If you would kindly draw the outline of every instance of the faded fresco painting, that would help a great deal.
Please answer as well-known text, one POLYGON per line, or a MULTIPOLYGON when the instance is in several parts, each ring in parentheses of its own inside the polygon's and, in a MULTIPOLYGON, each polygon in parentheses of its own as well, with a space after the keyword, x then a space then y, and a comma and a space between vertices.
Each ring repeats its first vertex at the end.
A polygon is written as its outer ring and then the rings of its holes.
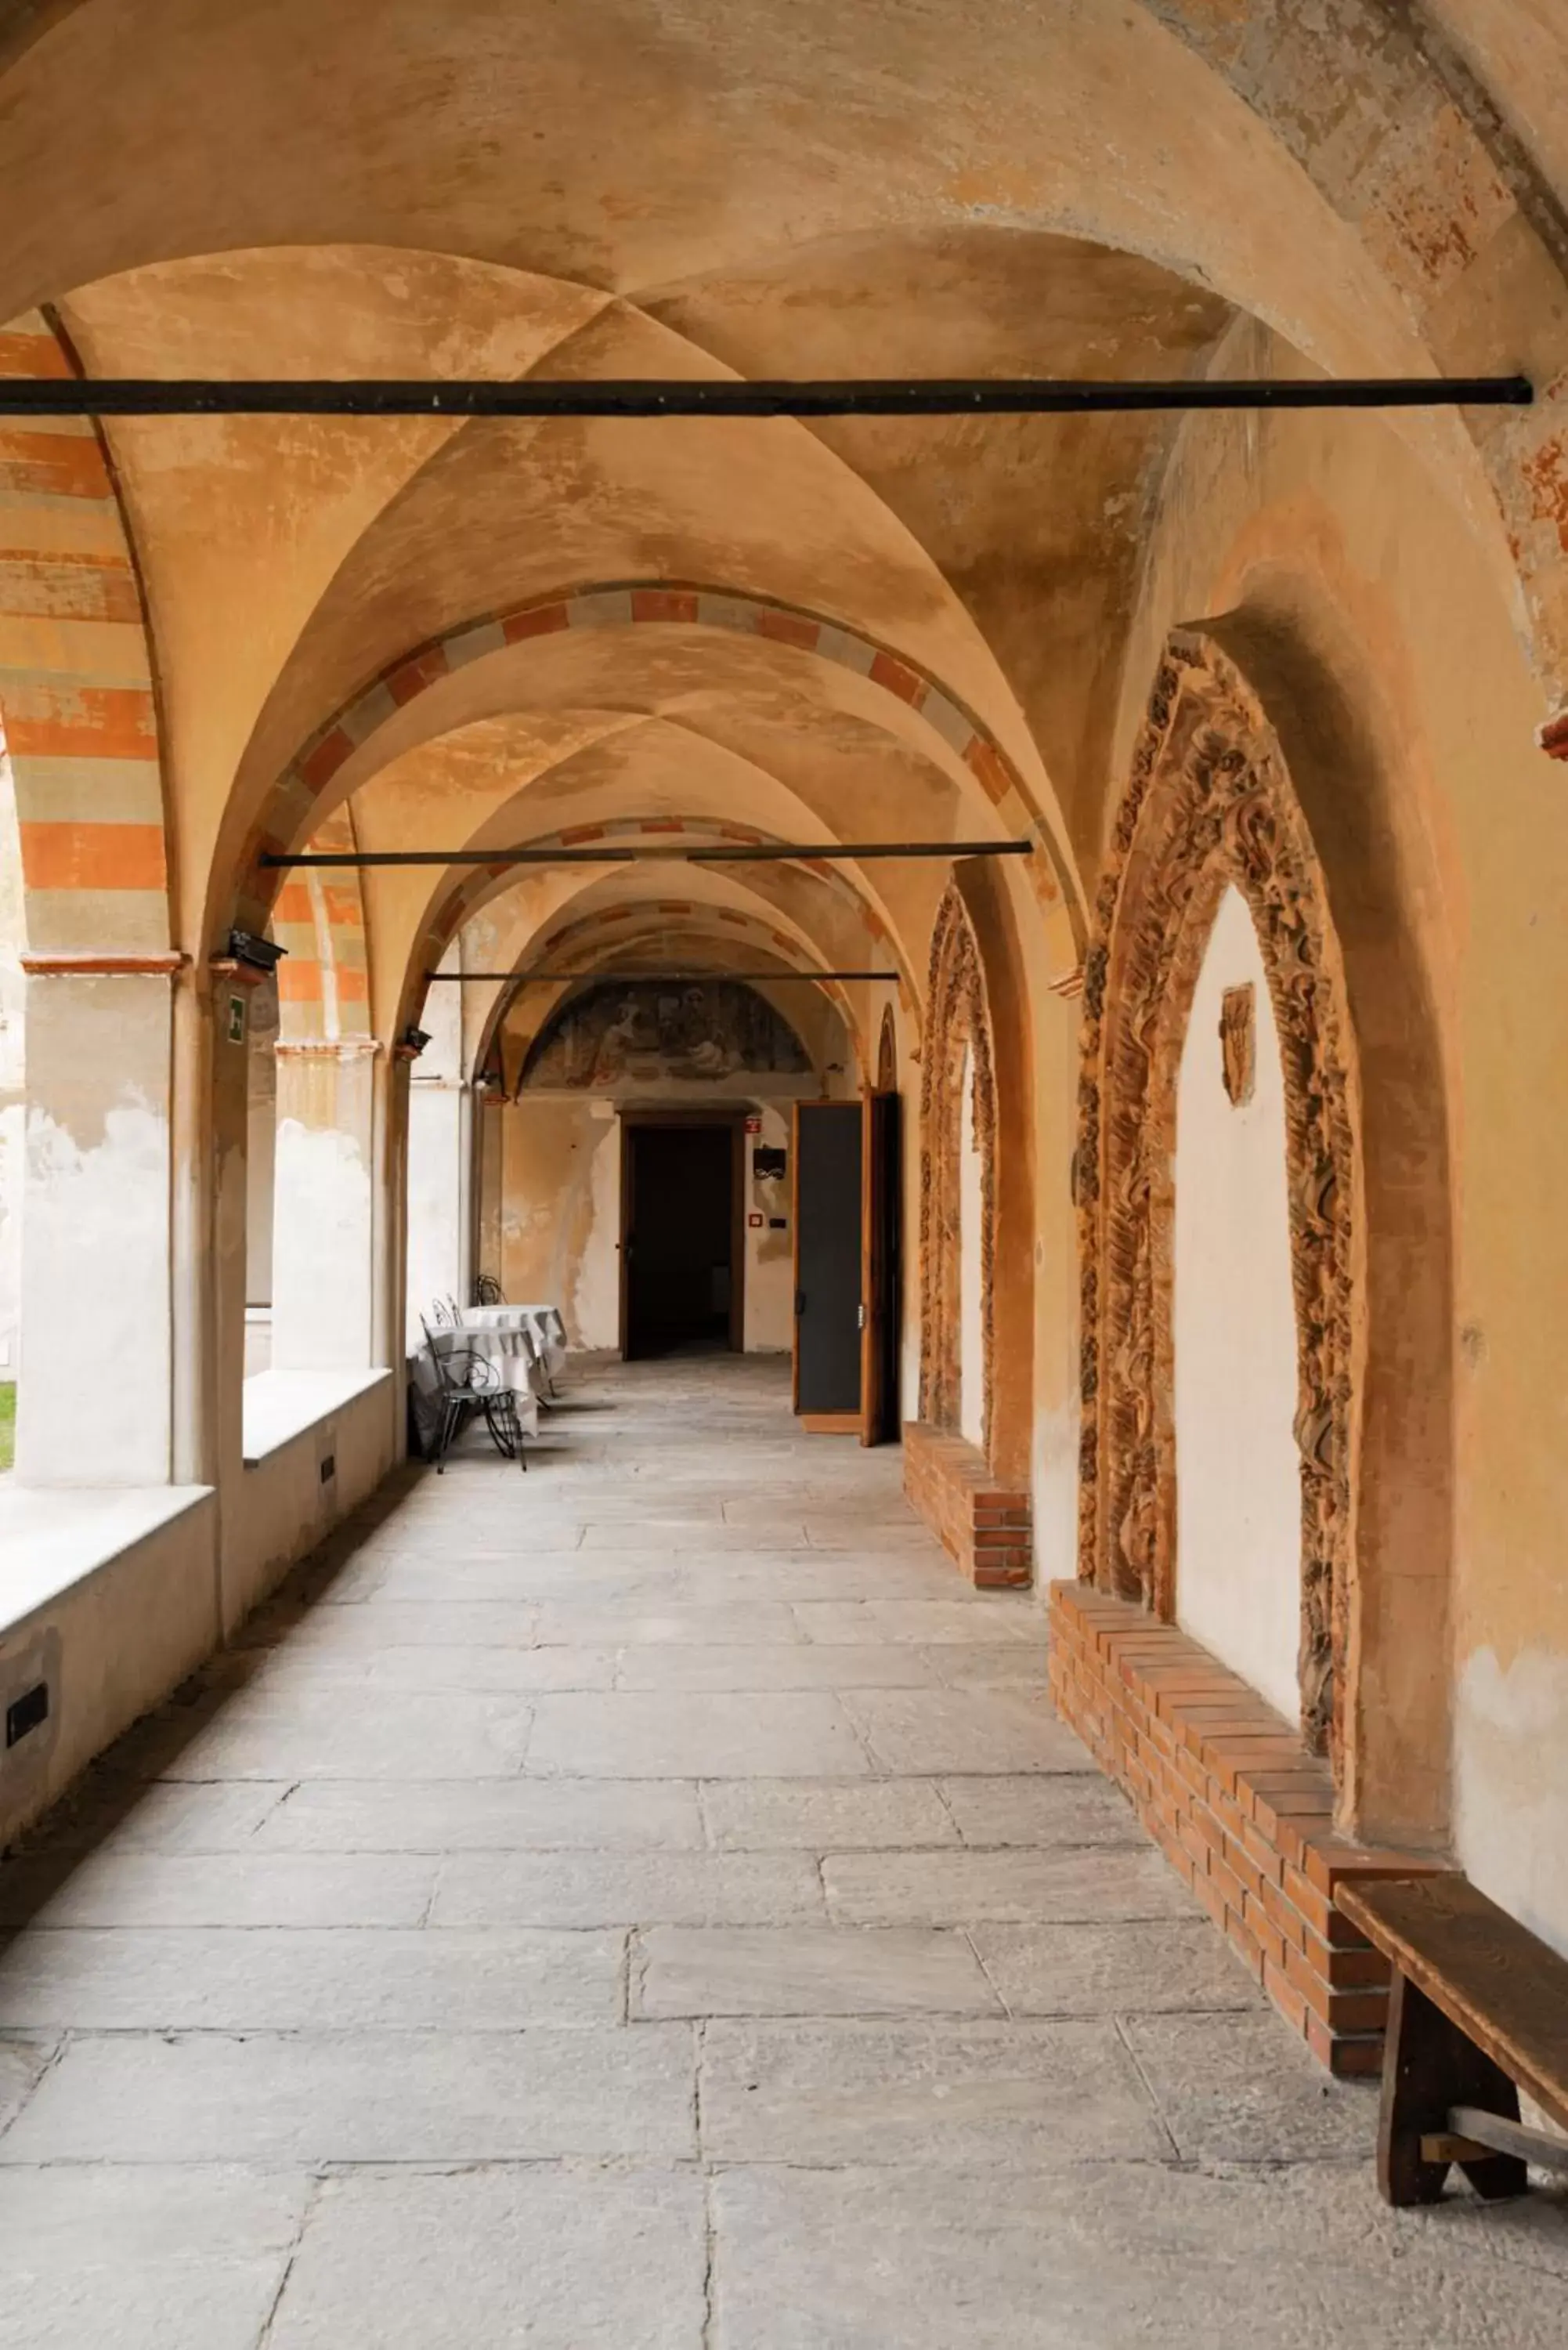
POLYGON ((723 1081, 742 1074, 802 1076, 810 1074, 810 1060, 794 1029, 761 995, 743 984, 722 980, 711 983, 610 982, 595 984, 564 1004, 547 1024, 529 1053, 521 1081, 525 1088, 606 1089, 628 1082, 672 1080, 723 1081))

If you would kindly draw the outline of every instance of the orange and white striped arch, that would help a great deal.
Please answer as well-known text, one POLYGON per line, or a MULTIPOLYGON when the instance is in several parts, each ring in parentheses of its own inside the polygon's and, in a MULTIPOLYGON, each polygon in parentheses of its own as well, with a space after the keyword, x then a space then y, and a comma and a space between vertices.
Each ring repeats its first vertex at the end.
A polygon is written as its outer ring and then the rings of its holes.
MULTIPOLYGON (((286 1043, 330 1042, 367 1035, 369 1027, 369 962, 364 902, 358 872, 351 868, 309 869, 286 877, 274 904, 272 935, 286 954, 277 970, 280 1039, 286 1043)), ((314 853, 353 853, 357 839, 347 805, 327 818, 307 845, 314 853)))
MULTIPOLYGON (((24 880, 25 952, 48 965, 115 968, 166 965, 171 943, 164 798, 153 670, 140 586, 117 489, 98 430, 89 420, 28 420, 0 423, 0 753, 12 767, 24 880)), ((63 377, 76 372, 69 352, 41 313, 31 313, 0 332, 0 376, 63 377)))

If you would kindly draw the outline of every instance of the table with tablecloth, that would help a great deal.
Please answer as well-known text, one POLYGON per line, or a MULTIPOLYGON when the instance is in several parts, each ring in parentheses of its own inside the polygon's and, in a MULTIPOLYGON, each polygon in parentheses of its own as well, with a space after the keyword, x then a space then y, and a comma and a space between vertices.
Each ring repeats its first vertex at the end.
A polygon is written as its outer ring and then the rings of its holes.
POLYGON ((460 1329, 466 1332, 525 1331, 533 1337, 539 1358, 552 1378, 562 1375, 566 1366, 566 1345, 564 1320, 559 1309, 551 1304, 484 1304, 459 1310, 460 1329))

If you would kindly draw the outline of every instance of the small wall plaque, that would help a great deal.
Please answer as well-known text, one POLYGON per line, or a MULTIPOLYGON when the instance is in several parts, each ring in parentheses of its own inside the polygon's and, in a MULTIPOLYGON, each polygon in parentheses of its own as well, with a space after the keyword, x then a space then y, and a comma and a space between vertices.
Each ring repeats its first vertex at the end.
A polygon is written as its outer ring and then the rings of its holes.
POLYGON ((239 1044, 244 1042, 246 1032, 246 1010, 244 998, 233 994, 228 1001, 227 1033, 228 1039, 231 1043, 239 1044))
POLYGON ((1233 1107, 1241 1107, 1251 1100, 1255 1085, 1255 994, 1252 982, 1225 989, 1222 998, 1219 1034, 1222 1050, 1222 1070, 1225 1091, 1233 1107))

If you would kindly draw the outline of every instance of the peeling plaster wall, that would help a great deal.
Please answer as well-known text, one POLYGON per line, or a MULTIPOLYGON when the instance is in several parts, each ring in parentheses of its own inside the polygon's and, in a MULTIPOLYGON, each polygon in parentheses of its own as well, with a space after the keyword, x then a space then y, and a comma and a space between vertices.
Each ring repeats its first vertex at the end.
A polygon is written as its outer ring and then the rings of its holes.
MULTIPOLYGON (((508 1298, 558 1303, 574 1348, 616 1348, 620 1337, 621 1125, 615 1102, 576 1095, 526 1095, 493 1115, 502 1126, 502 1283, 508 1298)), ((788 1105, 753 1100, 744 1108, 763 1121, 760 1134, 746 1137, 746 1171, 742 1180, 742 1211, 764 1217, 761 1227, 745 1224, 744 1347, 747 1352, 788 1350, 793 1343, 793 1232, 774 1229, 766 1219, 789 1213, 789 1180, 757 1179, 750 1170, 753 1145, 790 1146, 788 1105)), ((712 1107, 711 1089, 688 1087, 684 1102, 712 1107)), ((666 1087, 656 1098, 668 1107, 683 1089, 666 1087)))
POLYGON ((342 1058, 297 1051, 279 1054, 273 1287, 273 1366, 303 1369, 364 1367, 373 1361, 372 1144, 373 1058, 367 1053, 342 1058))
POLYGON ((23 1262, 22 1318, 26 1338, 26 1373, 18 1385, 17 1468, 28 1483, 124 1487, 162 1483, 170 1475, 171 1436, 170 988, 164 977, 138 976, 31 978, 26 999, 27 1105, 25 1152, 26 1249, 23 1262), (90 1428, 83 1424, 84 1373, 92 1373, 90 1428))
POLYGON ((1178 1525, 1177 1610, 1178 1621, 1294 1722, 1301 1718, 1297 1660, 1300 1616, 1301 1508, 1299 1462, 1293 1431, 1297 1384, 1282 1068, 1266 974, 1247 900, 1232 887, 1220 902, 1195 990, 1178 1083, 1173 1298, 1178 1525), (1256 1051, 1253 1097, 1232 1105, 1223 1082, 1219 1013, 1224 990, 1250 983, 1253 991, 1256 1051))
POLYGON ((559 1305, 573 1348, 613 1348, 618 1345, 618 1219, 620 1130, 610 1104, 580 1097, 539 1097, 512 1103, 484 1115, 501 1129, 500 1278, 506 1297, 521 1302, 548 1302, 559 1305))

